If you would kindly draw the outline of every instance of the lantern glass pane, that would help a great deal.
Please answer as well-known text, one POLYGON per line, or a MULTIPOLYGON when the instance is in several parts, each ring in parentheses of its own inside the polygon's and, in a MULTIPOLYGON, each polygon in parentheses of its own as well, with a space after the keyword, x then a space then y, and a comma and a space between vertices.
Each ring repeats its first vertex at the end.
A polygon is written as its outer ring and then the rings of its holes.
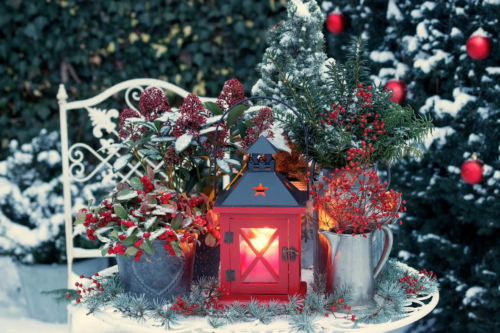
POLYGON ((279 236, 275 235, 277 228, 241 228, 239 237, 240 247, 240 264, 242 281, 246 283, 276 283, 279 277, 279 262, 280 258, 279 247, 279 236))

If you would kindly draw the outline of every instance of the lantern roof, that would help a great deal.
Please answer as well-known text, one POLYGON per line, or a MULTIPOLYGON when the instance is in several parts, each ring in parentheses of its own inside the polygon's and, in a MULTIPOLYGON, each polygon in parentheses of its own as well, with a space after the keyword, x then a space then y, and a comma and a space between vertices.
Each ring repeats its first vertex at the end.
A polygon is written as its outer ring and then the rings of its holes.
POLYGON ((278 150, 272 143, 263 136, 260 136, 246 151, 246 153, 251 154, 275 154, 279 151, 278 150))
POLYGON ((247 171, 240 180, 233 184, 229 190, 220 192, 216 201, 215 206, 224 207, 305 207, 308 196, 307 192, 303 191, 299 191, 296 187, 277 171, 269 172, 249 172, 247 171))

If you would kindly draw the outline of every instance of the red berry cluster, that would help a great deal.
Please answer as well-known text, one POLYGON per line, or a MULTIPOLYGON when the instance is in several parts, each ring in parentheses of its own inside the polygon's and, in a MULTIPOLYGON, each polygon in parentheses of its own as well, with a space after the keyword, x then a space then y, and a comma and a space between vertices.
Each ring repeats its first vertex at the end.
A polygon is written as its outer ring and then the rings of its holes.
POLYGON ((242 84, 235 78, 233 78, 227 81, 226 81, 223 87, 222 91, 217 100, 216 103, 223 111, 225 111, 230 107, 242 100, 246 98, 244 94, 243 84, 242 84))
POLYGON ((195 139, 199 138, 200 135, 199 132, 201 130, 202 126, 206 124, 206 118, 202 113, 207 112, 203 104, 199 98, 193 94, 189 94, 184 100, 183 104, 179 108, 179 112, 181 115, 176 121, 173 131, 173 135, 177 138, 186 133, 192 134, 195 139))
POLYGON ((201 312, 203 307, 207 309, 211 307, 215 309, 223 309, 223 307, 220 303, 219 298, 224 293, 224 289, 222 286, 218 286, 215 290, 206 291, 204 300, 197 302, 192 302, 179 296, 176 297, 177 301, 169 308, 183 315, 195 315, 201 312))
POLYGON ((152 122, 166 112, 171 112, 171 108, 168 99, 164 94, 163 91, 155 87, 144 90, 141 94, 139 100, 139 107, 141 111, 141 114, 145 117, 146 121, 152 122))
POLYGON ((253 120, 255 126, 249 127, 247 128, 245 137, 241 143, 245 149, 251 146, 260 136, 263 132, 267 131, 266 138, 274 138, 274 134, 271 130, 274 123, 274 119, 271 108, 266 107, 260 109, 257 116, 253 120))
MULTIPOLYGON (((107 279, 98 275, 96 272, 93 276, 89 276, 88 279, 92 281, 89 287, 88 287, 81 283, 76 282, 75 285, 77 288, 78 297, 76 300, 77 303, 88 300, 93 297, 96 296, 104 291, 107 285, 107 279)), ((66 298, 70 299, 71 295, 67 293, 66 298)), ((80 279, 86 278, 82 275, 80 275, 80 279)))
MULTIPOLYGON (((336 310, 335 306, 331 306, 330 310, 333 316, 337 319, 339 318, 344 319, 348 319, 350 314, 351 308, 348 304, 344 304, 344 308, 347 309, 347 314, 344 316, 339 316, 339 317, 335 315, 335 310, 336 310)), ((344 298, 341 298, 337 300, 337 302, 339 306, 343 303, 344 303, 344 298)), ((355 315, 351 315, 351 321, 354 322, 356 316, 355 315)), ((325 317, 329 317, 329 313, 325 313, 325 317)))
MULTIPOLYGON (((154 185, 151 182, 148 176, 146 175, 144 175, 141 179, 141 183, 143 184, 144 190, 145 193, 149 193, 154 189, 154 185)), ((139 191, 138 194, 140 194, 139 191)))
POLYGON ((419 280, 416 276, 412 278, 409 274, 403 277, 398 280, 399 283, 403 284, 402 288, 406 287, 407 298, 409 298, 413 295, 417 295, 421 291, 424 289, 424 284, 422 284, 423 280, 427 277, 429 281, 434 281, 438 278, 433 274, 433 270, 429 272, 425 269, 418 272, 422 275, 419 280))
POLYGON ((338 233, 348 232, 354 235, 369 232, 377 228, 381 229, 382 225, 389 224, 399 217, 399 213, 407 210, 401 203, 401 193, 386 189, 387 183, 382 183, 375 170, 368 168, 367 162, 373 149, 369 143, 368 147, 363 141, 363 148, 351 148, 348 153, 348 159, 351 160, 350 165, 340 169, 335 169, 335 173, 342 172, 337 178, 322 177, 323 182, 319 183, 317 188, 313 184, 311 193, 316 201, 315 209, 321 208, 331 220, 326 223, 338 233))
POLYGON ((143 127, 127 121, 127 119, 134 118, 139 118, 140 114, 136 111, 132 109, 125 109, 120 113, 119 131, 118 135, 121 141, 125 141, 129 139, 135 142, 139 140, 143 137, 144 132, 140 129, 143 127))
POLYGON ((324 113, 320 113, 320 123, 324 126, 343 126, 345 129, 357 132, 358 127, 362 132, 365 140, 376 140, 378 135, 386 133, 384 120, 379 119, 379 114, 367 111, 373 106, 371 102, 373 97, 372 86, 368 85, 365 90, 361 82, 355 92, 357 99, 345 101, 345 103, 333 104, 330 112, 324 113))

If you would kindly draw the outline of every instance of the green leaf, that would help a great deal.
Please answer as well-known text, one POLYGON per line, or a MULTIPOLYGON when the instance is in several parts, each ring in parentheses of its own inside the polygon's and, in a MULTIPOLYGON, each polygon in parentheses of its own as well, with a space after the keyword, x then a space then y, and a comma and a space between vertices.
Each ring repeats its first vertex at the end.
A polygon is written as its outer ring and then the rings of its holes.
POLYGON ((110 242, 110 238, 109 240, 107 237, 105 237, 98 233, 94 233, 95 237, 96 235, 98 239, 103 243, 108 243, 110 242))
POLYGON ((205 107, 209 110, 215 115, 222 115, 223 113, 222 109, 216 104, 213 102, 205 102, 205 107))
MULTIPOLYGON (((128 214, 126 210, 124 209, 122 205, 118 204, 117 204, 113 206, 114 212, 119 218, 124 219, 128 219, 128 214)), ((125 191, 127 191, 126 189, 125 191)))
POLYGON ((130 185, 135 189, 141 190, 145 189, 143 187, 143 185, 141 181, 140 178, 136 177, 132 177, 130 181, 130 185))
POLYGON ((80 216, 82 217, 78 217, 73 224, 73 225, 77 225, 82 224, 84 223, 86 218, 85 216, 80 216))
POLYGON ((132 153, 128 153, 121 156, 114 162, 113 167, 113 173, 117 173, 118 172, 122 169, 129 163, 133 156, 133 154, 132 153))
POLYGON ((225 160, 217 159, 217 166, 223 171, 227 174, 230 175, 232 172, 232 170, 228 163, 225 160))
POLYGON ((122 258, 126 260, 130 260, 131 259, 129 255, 126 253, 125 252, 123 256, 122 254, 122 258))
POLYGON ((143 242, 142 247, 148 254, 153 255, 154 253, 154 249, 152 245, 152 244, 148 238, 145 238, 144 240, 144 244, 143 242))
POLYGON ((245 110, 245 108, 243 105, 239 105, 235 107, 228 113, 227 123, 227 127, 231 127, 237 120, 240 116, 241 117, 245 110))
POLYGON ((246 137, 246 132, 247 128, 246 124, 242 121, 238 121, 238 130, 242 140, 246 137))
POLYGON ((127 254, 133 256, 138 252, 138 249, 134 247, 131 246, 127 248, 126 253, 127 254))
POLYGON ((116 241, 120 240, 119 239, 118 235, 118 231, 115 229, 110 233, 109 237, 110 235, 110 238, 116 241))
POLYGON ((108 251, 111 246, 111 244, 107 244, 107 245, 101 248, 101 255, 104 256, 108 253, 108 251))
POLYGON ((244 122, 244 124, 245 124, 247 128, 255 126, 255 124, 253 120, 254 119, 251 119, 244 122))
POLYGON ((177 214, 173 220, 172 219, 171 225, 171 229, 175 231, 181 228, 183 217, 182 219, 182 214, 177 214))
POLYGON ((129 246, 133 244, 134 244, 134 243, 136 239, 137 238, 135 234, 133 234, 128 237, 124 239, 122 243, 125 245, 129 246))
POLYGON ((191 143, 192 139, 193 139, 193 135, 188 133, 186 133, 177 138, 177 139, 175 142, 175 152, 178 154, 185 150, 191 143))
POLYGON ((123 201, 127 201, 137 197, 137 193, 138 192, 127 189, 124 189, 117 194, 117 200, 123 201))
POLYGON ((189 180, 190 179, 190 175, 188 170, 184 168, 180 167, 179 169, 182 173, 184 176, 186 180, 189 180))

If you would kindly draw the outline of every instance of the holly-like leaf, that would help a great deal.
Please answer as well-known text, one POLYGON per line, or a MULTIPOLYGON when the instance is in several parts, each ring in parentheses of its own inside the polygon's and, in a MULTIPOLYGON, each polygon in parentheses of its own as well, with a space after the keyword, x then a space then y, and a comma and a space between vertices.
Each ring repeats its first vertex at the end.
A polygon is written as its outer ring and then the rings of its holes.
POLYGON ((127 254, 133 256, 138 252, 138 249, 134 247, 131 246, 127 248, 126 253, 127 254))
POLYGON ((223 113, 222 109, 215 103, 213 102, 205 102, 205 107, 213 113, 211 114, 218 115, 222 115, 223 113))
POLYGON ((174 137, 156 137, 151 139, 152 142, 171 142, 176 140, 176 138, 174 137))
POLYGON ((161 235, 166 231, 166 228, 161 228, 157 230, 153 232, 152 232, 149 238, 150 241, 153 241, 161 235))
POLYGON ((177 138, 177 139, 175 143, 175 152, 178 154, 185 150, 191 143, 192 139, 193 139, 193 135, 188 133, 186 133, 177 138))
POLYGON ((136 177, 132 177, 134 178, 131 178, 130 183, 131 187, 138 190, 144 190, 143 185, 140 179, 141 178, 136 177))
POLYGON ((126 210, 124 209, 122 205, 118 204, 117 204, 113 206, 114 213, 121 219, 125 219, 124 220, 128 219, 128 214, 126 210))
POLYGON ((225 160, 217 159, 217 166, 223 171, 227 174, 230 175, 232 172, 232 170, 228 163, 225 160))
POLYGON ((74 221, 73 225, 77 225, 82 224, 85 222, 86 217, 84 216, 79 216, 81 217, 76 217, 78 218, 74 221))
POLYGON ((184 168, 180 167, 179 168, 179 169, 182 173, 184 176, 186 180, 189 180, 190 179, 190 175, 188 170, 184 168))
POLYGON ((182 219, 182 214, 177 214, 173 220, 172 219, 171 225, 171 229, 173 230, 177 230, 181 228, 183 217, 182 219))
POLYGON ((217 238, 210 233, 207 233, 205 237, 205 244, 210 247, 215 247, 217 243, 217 238))
POLYGON ((113 173, 116 173, 125 167, 130 161, 133 156, 133 154, 132 153, 128 153, 121 156, 117 159, 113 165, 113 173))
POLYGON ((157 217, 155 216, 153 217, 152 217, 146 220, 144 226, 146 230, 150 230, 155 224, 157 220, 157 217))
POLYGON ((240 161, 232 159, 226 158, 224 158, 224 162, 225 161, 228 163, 233 165, 234 166, 241 167, 241 165, 240 161))
POLYGON ((127 201, 137 197, 137 193, 138 192, 127 189, 124 189, 117 194, 117 200, 122 201, 127 201))
POLYGON ((239 105, 231 109, 231 111, 229 111, 227 121, 227 127, 230 127, 239 119, 237 118, 241 117, 245 110, 245 108, 243 105, 239 105))
POLYGON ((110 239, 106 237, 105 237, 98 233, 94 233, 97 237, 102 243, 110 243, 110 239))
POLYGON ((144 240, 144 244, 143 242, 142 247, 148 254, 153 255, 154 253, 154 249, 152 245, 152 244, 148 238, 145 238, 144 240))
POLYGON ((101 255, 104 256, 108 253, 108 251, 111 246, 111 245, 109 242, 108 244, 101 248, 101 255))
POLYGON ((129 246, 133 244, 134 244, 135 240, 136 240, 136 236, 134 235, 132 235, 126 238, 122 241, 123 244, 129 246))
POLYGON ((247 128, 246 124, 242 121, 238 121, 238 130, 242 140, 244 140, 246 136, 246 132, 247 128))
POLYGON ((94 199, 89 199, 87 207, 88 210, 90 210, 92 203, 93 205, 94 199))

